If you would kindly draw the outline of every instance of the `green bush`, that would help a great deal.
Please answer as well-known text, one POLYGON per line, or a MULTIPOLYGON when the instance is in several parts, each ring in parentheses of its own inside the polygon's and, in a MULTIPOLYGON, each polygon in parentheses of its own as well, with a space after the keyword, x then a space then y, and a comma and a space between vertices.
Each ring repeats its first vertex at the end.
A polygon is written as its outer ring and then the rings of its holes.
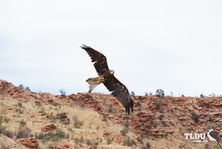
POLYGON ((0 124, 0 134, 4 132, 6 130, 6 126, 1 126, 0 124))
POLYGON ((136 105, 138 109, 138 111, 141 111, 142 109, 142 104, 139 102, 137 102, 136 105))
POLYGON ((27 138, 31 136, 30 132, 31 132, 30 128, 22 127, 21 126, 17 134, 16 135, 17 140, 18 139, 23 138, 27 138))
POLYGON ((196 122, 198 122, 199 116, 198 114, 193 111, 189 112, 191 113, 191 118, 196 122))
POLYGON ((17 113, 22 114, 23 112, 24 111, 20 108, 17 108, 15 109, 17 113))
POLYGON ((18 102, 17 105, 17 106, 21 108, 22 106, 22 102, 18 102))
POLYGON ((161 89, 157 89, 156 91, 156 95, 160 97, 164 97, 165 95, 164 91, 161 89))
POLYGON ((44 142, 53 141, 51 142, 56 142, 62 140, 60 139, 65 139, 67 135, 61 130, 59 129, 57 129, 56 132, 53 132, 51 131, 47 133, 43 134, 40 136, 39 137, 43 139, 40 139, 44 142))
POLYGON ((79 128, 84 125, 84 122, 82 121, 75 121, 74 123, 74 127, 77 128, 79 128))
POLYGON ((64 119, 68 117, 67 116, 66 113, 60 113, 59 116, 60 119, 64 119))
POLYGON ((106 141, 108 145, 112 143, 113 142, 113 138, 111 138, 108 136, 107 138, 106 136, 106 141))
POLYGON ((113 111, 113 105, 111 103, 109 106, 109 110, 108 111, 109 113, 113 113, 114 109, 113 111))
POLYGON ((162 105, 160 101, 156 101, 155 104, 156 107, 159 111, 161 109, 161 105, 162 105))
POLYGON ((52 105, 55 106, 59 106, 60 104, 56 102, 52 102, 52 105))
POLYGON ((130 138, 124 138, 123 143, 125 146, 131 146, 136 145, 136 142, 133 140, 128 139, 130 138))

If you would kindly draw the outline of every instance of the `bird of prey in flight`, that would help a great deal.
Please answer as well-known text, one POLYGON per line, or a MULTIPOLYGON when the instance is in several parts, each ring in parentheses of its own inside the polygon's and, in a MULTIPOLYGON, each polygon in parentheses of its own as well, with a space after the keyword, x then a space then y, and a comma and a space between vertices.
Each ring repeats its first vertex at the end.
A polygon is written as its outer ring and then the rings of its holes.
POLYGON ((113 96, 124 106, 127 113, 130 114, 130 108, 133 113, 133 101, 126 86, 119 81, 114 75, 114 71, 109 69, 106 58, 103 54, 86 45, 82 45, 81 48, 85 50, 91 58, 91 59, 94 64, 94 66, 99 76, 94 78, 90 78, 85 81, 89 84, 89 93, 91 93, 94 88, 100 84, 103 83, 108 90, 111 91, 113 96))

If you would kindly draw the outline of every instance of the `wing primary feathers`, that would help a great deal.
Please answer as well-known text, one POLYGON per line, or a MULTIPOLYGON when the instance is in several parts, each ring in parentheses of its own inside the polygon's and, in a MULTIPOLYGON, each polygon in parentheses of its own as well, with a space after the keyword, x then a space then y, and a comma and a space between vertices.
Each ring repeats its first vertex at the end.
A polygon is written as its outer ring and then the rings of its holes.
POLYGON ((94 64, 94 66, 99 76, 100 76, 105 72, 109 70, 109 69, 106 58, 103 54, 97 51, 90 47, 83 44, 81 47, 81 48, 85 50, 91 58, 91 59, 94 64))
POLYGON ((88 46, 87 46, 84 44, 82 44, 81 48, 85 50, 88 49, 92 48, 88 46))

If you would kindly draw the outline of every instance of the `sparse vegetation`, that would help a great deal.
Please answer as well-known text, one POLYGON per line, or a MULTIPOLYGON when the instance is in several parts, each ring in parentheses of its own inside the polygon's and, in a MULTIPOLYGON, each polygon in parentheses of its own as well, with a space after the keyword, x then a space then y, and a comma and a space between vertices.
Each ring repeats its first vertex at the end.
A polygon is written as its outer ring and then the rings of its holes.
POLYGON ((86 98, 91 99, 92 97, 90 94, 86 93, 85 96, 86 98))
POLYGON ((66 95, 66 91, 63 89, 61 89, 59 90, 62 97, 65 97, 66 95))
POLYGON ((113 105, 111 103, 109 106, 109 110, 108 111, 109 113, 113 113, 114 112, 113 105))
POLYGON ((131 91, 131 96, 135 96, 135 92, 133 91, 131 91))
POLYGON ((25 89, 24 85, 22 84, 20 84, 19 87, 21 89, 25 89))
POLYGON ((120 131, 122 135, 122 136, 126 136, 127 132, 128 134, 129 129, 125 127, 120 131))
POLYGON ((83 99, 78 95, 76 99, 79 101, 83 99))
POLYGON ((167 127, 167 126, 166 122, 162 120, 161 123, 163 127, 167 127))
POLYGON ((154 123, 152 123, 152 126, 155 128, 157 128, 157 125, 154 123))
POLYGON ((123 144, 126 146, 131 146, 136 145, 136 142, 133 140, 131 140, 127 137, 125 137, 123 141, 123 144))
POLYGON ((30 131, 31 132, 30 128, 24 127, 20 127, 18 133, 16 135, 17 140, 18 139, 23 138, 27 138, 31 136, 31 135, 30 131))
POLYGON ((87 145, 92 146, 93 144, 92 140, 88 139, 87 138, 86 143, 87 145))
POLYGON ((22 103, 22 102, 19 101, 15 106, 15 110, 17 113, 22 114, 23 112, 24 107, 22 103), (23 109, 22 110, 22 108, 23 108, 23 109))
POLYGON ((62 139, 67 139, 70 137, 66 134, 64 133, 66 132, 61 131, 63 130, 57 129, 56 132, 53 132, 51 131, 44 134, 40 135, 40 138, 38 139, 40 139, 44 142, 53 141, 51 142, 56 142, 62 139))
POLYGON ((75 121, 74 123, 74 127, 77 128, 81 128, 84 124, 84 122, 82 121, 75 121))
POLYGON ((205 149, 210 149, 210 148, 209 144, 205 144, 205 149))
POLYGON ((84 122, 83 121, 79 121, 77 116, 73 116, 74 126, 76 128, 81 128, 84 124, 84 122))
POLYGON ((56 119, 57 119, 56 116, 51 115, 47 117, 51 122, 55 123, 56 119))
POLYGON ((23 102, 18 102, 17 105, 17 106, 21 108, 22 106, 23 108, 22 103, 23 102))
POLYGON ((154 118, 153 117, 151 122, 153 127, 156 128, 157 128, 157 126, 154 121, 156 119, 154 118))
POLYGON ((141 137, 137 137, 137 141, 140 142, 142 141, 142 138, 141 137))
POLYGON ((3 116, 0 116, 0 126, 2 124, 3 120, 3 116))
POLYGON ((4 126, 0 125, 0 134, 4 132, 6 130, 6 126, 4 126))
POLYGON ((26 126, 26 122, 23 120, 19 122, 20 129, 22 127, 24 127, 26 126))
POLYGON ((106 141, 108 145, 112 143, 114 139, 109 137, 108 135, 106 138, 106 141))
POLYGON ((75 140, 74 141, 76 145, 78 145, 80 141, 81 140, 77 137, 73 139, 75 140))
POLYGON ((161 101, 156 101, 155 103, 156 109, 160 110, 161 109, 161 105, 162 105, 161 101))
POLYGON ((78 137, 74 138, 74 142, 77 144, 75 145, 82 144, 84 143, 84 139, 82 135, 79 139, 78 137))
POLYGON ((17 113, 22 114, 23 112, 24 111, 20 108, 17 108, 15 109, 17 113))
POLYGON ((52 102, 52 105, 54 106, 58 106, 61 105, 57 102, 52 102))
POLYGON ((60 113, 59 115, 59 119, 63 119, 67 118, 67 117, 66 113, 60 113))
POLYGON ((218 96, 214 93, 210 94, 209 93, 209 97, 214 97, 218 96))
POLYGON ((28 87, 26 87, 22 84, 20 84, 19 87, 21 89, 28 90, 26 91, 30 91, 32 90, 28 87))
POLYGON ((4 90, 2 89, 0 89, 0 95, 3 95, 4 94, 4 90))
POLYGON ((81 136, 80 141, 80 143, 83 143, 84 142, 84 138, 85 137, 81 136))
POLYGON ((14 137, 13 136, 13 133, 5 128, 8 128, 6 126, 2 126, 3 118, 4 117, 0 116, 0 134, 2 134, 10 138, 14 137))
POLYGON ((73 132, 72 128, 68 127, 70 128, 67 128, 68 131, 73 132))
POLYGON ((138 109, 138 111, 141 111, 142 109, 142 104, 139 102, 137 102, 136 105, 138 109))
POLYGON ((32 90, 28 87, 26 87, 25 90, 30 91, 32 90))
POLYGON ((202 94, 200 94, 200 98, 204 98, 205 96, 202 94))
POLYGON ((35 105, 39 107, 43 106, 42 105, 42 102, 38 101, 35 101, 35 105))
POLYGON ((164 91, 161 89, 157 89, 156 91, 156 95, 160 97, 164 97, 165 95, 164 91))
POLYGON ((186 128, 186 132, 191 132, 192 129, 190 128, 186 128))
POLYGON ((148 136, 148 130, 147 126, 143 125, 142 124, 142 129, 141 138, 147 138, 148 136))
POLYGON ((144 145, 141 149, 151 149, 151 146, 149 142, 147 142, 145 147, 144 145))
POLYGON ((191 111, 190 114, 191 114, 191 118, 196 122, 198 122, 199 116, 198 114, 193 111, 191 111))

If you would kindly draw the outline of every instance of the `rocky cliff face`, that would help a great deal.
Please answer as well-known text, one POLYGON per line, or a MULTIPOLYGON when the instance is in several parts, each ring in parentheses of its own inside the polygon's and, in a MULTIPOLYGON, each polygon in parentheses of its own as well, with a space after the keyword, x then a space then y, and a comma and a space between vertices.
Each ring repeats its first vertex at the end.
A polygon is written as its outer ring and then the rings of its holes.
POLYGON ((216 147, 216 142, 195 143, 191 140, 185 140, 184 133, 206 133, 206 126, 210 124, 222 139, 222 97, 207 97, 203 98, 185 97, 178 97, 136 96, 134 98, 134 113, 127 116, 123 107, 112 95, 94 94, 81 93, 64 96, 52 95, 48 93, 36 93, 21 89, 5 81, 0 80, 0 142, 2 146, 12 148, 10 141, 13 141, 17 148, 92 148, 143 148, 162 149, 185 148, 189 149, 202 148, 212 148, 216 147))

